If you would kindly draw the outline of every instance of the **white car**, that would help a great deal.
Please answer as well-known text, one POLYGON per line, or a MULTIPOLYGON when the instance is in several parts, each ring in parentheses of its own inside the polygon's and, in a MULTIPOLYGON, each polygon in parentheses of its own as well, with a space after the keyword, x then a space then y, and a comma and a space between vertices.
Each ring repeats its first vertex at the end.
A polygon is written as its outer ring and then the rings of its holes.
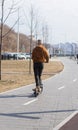
POLYGON ((26 59, 26 56, 23 54, 15 54, 15 59, 23 59, 21 60, 26 59))
POLYGON ((18 59, 26 59, 26 56, 23 54, 19 54, 18 57, 18 59))
POLYGON ((31 57, 29 53, 26 53, 26 59, 30 59, 31 57))

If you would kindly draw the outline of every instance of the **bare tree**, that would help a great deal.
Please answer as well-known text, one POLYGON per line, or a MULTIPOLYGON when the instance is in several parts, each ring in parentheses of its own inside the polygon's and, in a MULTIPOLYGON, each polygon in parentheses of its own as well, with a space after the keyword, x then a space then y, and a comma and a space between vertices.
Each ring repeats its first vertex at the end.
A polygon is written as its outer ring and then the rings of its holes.
POLYGON ((36 31, 34 33, 36 40, 37 41, 41 31, 40 32, 41 21, 40 14, 37 10, 36 12, 35 19, 35 27, 34 31, 36 31))
POLYGON ((1 27, 0 31, 1 29, 0 38, 0 81, 1 79, 1 54, 2 42, 3 29, 3 21, 4 11, 4 7, 3 9, 4 5, 4 0, 3 0, 1 6, 2 13, 0 14, 2 15, 1 20, 1 27))
MULTIPOLYGON (((38 36, 38 31, 39 19, 38 21, 39 16, 37 11, 33 5, 31 4, 29 5, 31 5, 27 15, 24 10, 24 13, 25 17, 30 31, 30 55, 31 55, 33 47, 33 35, 35 37, 36 35, 36 41, 38 36)), ((31 59, 30 57, 29 66, 29 73, 31 73, 31 59)))
POLYGON ((48 31, 49 29, 47 24, 43 24, 42 27, 42 34, 43 44, 49 43, 48 42, 48 34, 49 36, 48 31))
POLYGON ((0 81, 1 79, 1 58, 2 60, 1 55, 1 51, 3 42, 3 38, 10 32, 17 22, 19 20, 16 20, 16 21, 9 31, 5 33, 3 31, 4 24, 5 24, 9 17, 9 16, 15 12, 16 12, 17 8, 15 6, 18 4, 13 2, 15 1, 13 0, 12 1, 11 7, 10 7, 8 12, 6 16, 5 17, 5 13, 3 12, 7 12, 5 9, 6 2, 9 0, 1 0, 0 4, 1 8, 1 15, 0 22, 1 20, 0 24, 1 22, 0 29, 0 81))

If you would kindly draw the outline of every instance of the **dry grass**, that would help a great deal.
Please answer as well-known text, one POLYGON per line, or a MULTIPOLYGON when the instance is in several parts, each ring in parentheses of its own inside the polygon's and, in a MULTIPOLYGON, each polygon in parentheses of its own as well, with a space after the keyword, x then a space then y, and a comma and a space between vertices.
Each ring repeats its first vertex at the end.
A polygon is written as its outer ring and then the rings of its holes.
MULTIPOLYGON (((34 83, 34 77, 33 70, 32 66, 33 68, 33 64, 31 61, 31 74, 29 74, 29 61, 21 60, 16 61, 18 60, 13 61, 15 60, 4 60, 6 61, 2 61, 2 80, 0 82, 0 92, 6 91, 12 89, 26 85, 33 83, 34 83)), ((44 68, 43 72, 42 79, 45 79, 52 76, 57 73, 63 70, 63 64, 59 61, 50 61, 47 65, 47 63, 44 64, 44 68)))

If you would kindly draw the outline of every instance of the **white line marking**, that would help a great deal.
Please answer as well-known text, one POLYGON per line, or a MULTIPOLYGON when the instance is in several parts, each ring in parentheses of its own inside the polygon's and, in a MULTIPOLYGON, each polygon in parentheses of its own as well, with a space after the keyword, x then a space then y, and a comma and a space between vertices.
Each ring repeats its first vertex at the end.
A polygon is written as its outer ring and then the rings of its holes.
POLYGON ((60 90, 66 87, 64 86, 57 88, 60 90))
POLYGON ((78 113, 78 111, 76 111, 74 112, 63 121, 52 130, 58 130, 63 126, 72 118, 78 113))
POLYGON ((73 82, 76 82, 77 80, 78 79, 74 79, 73 82))
POLYGON ((35 99, 34 99, 23 104, 24 105, 28 105, 38 100, 38 98, 37 98, 35 99))

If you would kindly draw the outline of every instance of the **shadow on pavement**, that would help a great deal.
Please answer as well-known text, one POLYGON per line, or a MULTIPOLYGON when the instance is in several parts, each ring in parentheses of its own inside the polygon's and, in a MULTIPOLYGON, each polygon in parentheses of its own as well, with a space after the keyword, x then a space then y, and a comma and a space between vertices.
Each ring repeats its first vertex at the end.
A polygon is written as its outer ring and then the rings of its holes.
POLYGON ((12 95, 0 95, 0 98, 10 98, 23 97, 27 97, 31 98, 35 96, 34 95, 33 93, 29 93, 27 94, 26 92, 26 95, 24 94, 12 95))
POLYGON ((41 111, 33 112, 29 112, 15 113, 0 113, 0 116, 5 116, 3 117, 7 116, 10 117, 21 118, 34 119, 40 119, 40 117, 36 117, 33 115, 40 114, 45 114, 43 113, 47 114, 48 112, 48 114, 55 113, 68 112, 72 112, 77 110, 74 109, 70 110, 72 109, 68 110, 61 110, 47 111, 41 111), (32 116, 31 117, 31 115, 32 115, 32 116))

